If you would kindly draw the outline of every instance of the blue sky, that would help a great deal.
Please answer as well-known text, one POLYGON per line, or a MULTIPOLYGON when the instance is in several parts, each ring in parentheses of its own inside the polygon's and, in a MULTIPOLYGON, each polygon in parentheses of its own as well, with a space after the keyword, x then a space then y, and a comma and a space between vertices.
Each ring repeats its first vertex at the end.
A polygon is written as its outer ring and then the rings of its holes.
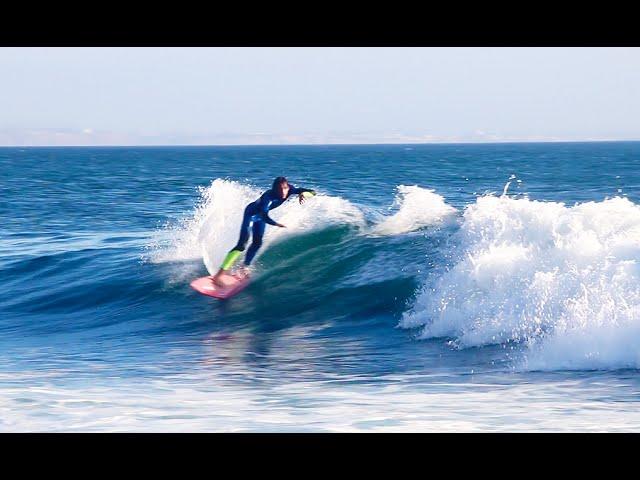
POLYGON ((0 145, 286 144, 291 143, 396 143, 583 140, 640 140, 640 48, 177 48, 74 48, 0 48, 0 145))

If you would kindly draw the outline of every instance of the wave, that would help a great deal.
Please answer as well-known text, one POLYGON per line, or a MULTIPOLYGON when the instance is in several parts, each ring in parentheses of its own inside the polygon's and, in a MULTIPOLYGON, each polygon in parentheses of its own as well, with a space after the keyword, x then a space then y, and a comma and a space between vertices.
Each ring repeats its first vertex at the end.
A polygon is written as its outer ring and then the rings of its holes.
MULTIPOLYGON (((420 328, 419 338, 450 338, 457 348, 518 344, 524 346, 524 355, 518 367, 530 370, 543 369, 640 368, 640 312, 640 207, 623 197, 572 205, 506 196, 485 195, 466 207, 461 215, 433 190, 412 186, 399 185, 391 215, 367 221, 362 210, 343 198, 320 194, 301 205, 291 200, 273 212, 273 218, 287 225, 288 229, 268 228, 256 263, 265 282, 256 282, 252 300, 262 311, 271 311, 273 298, 291 298, 294 316, 304 310, 319 315, 325 303, 338 299, 346 314, 368 308, 352 308, 355 303, 380 302, 393 310, 387 292, 404 302, 414 293, 413 304, 398 311, 400 328, 420 328), (429 249, 423 276, 409 263, 417 244, 429 249), (437 241, 432 228, 456 224, 456 229, 445 229, 445 240, 437 241), (403 240, 405 233, 422 231, 427 243, 414 244, 416 236, 403 240), (424 279, 422 287, 415 291, 416 276, 424 279), (358 291, 368 288, 380 297, 358 291), (281 284, 277 279, 283 274, 289 281, 281 284), (267 283, 269 295, 259 295, 267 283)), ((243 208, 262 193, 253 186, 218 178, 201 191, 201 198, 192 214, 177 225, 163 229, 165 243, 152 250, 152 263, 183 262, 177 281, 188 279, 203 265, 213 274, 230 248, 237 242, 243 208)))
MULTIPOLYGON (((392 208, 398 210, 393 214, 382 218, 365 230, 367 222, 362 210, 344 198, 321 194, 308 199, 302 206, 291 199, 269 215, 277 221, 286 225, 287 229, 267 228, 262 247, 256 256, 257 260, 274 243, 293 236, 335 225, 351 225, 370 235, 386 236, 403 234, 427 227, 444 225, 455 218, 456 209, 446 204, 443 197, 430 190, 415 186, 399 185, 392 208)), ((202 259, 210 273, 215 273, 228 251, 237 243, 244 207, 259 197, 262 191, 252 186, 224 179, 215 179, 210 186, 200 189, 200 199, 192 215, 173 225, 168 225, 159 232, 159 237, 149 247, 151 252, 147 257, 152 263, 179 262, 202 259)))
MULTIPOLYGON (((287 225, 286 229, 266 228, 263 246, 256 257, 256 279, 260 278, 247 293, 253 300, 237 310, 244 315, 255 310, 259 318, 285 317, 290 310, 294 316, 302 310, 328 316, 335 315, 329 311, 340 304, 339 315, 357 315, 362 310, 373 312, 381 305, 399 315, 406 300, 416 286, 411 269, 406 269, 402 262, 409 250, 414 250, 412 239, 386 239, 390 235, 397 235, 440 222, 445 215, 456 210, 445 205, 442 197, 419 187, 400 187, 396 202, 399 211, 391 217, 382 219, 383 227, 376 231, 377 224, 368 219, 361 209, 343 198, 320 194, 309 199, 302 205, 290 200, 269 214, 277 221, 287 225), (417 210, 416 202, 418 198, 429 199, 429 205, 438 205, 440 214, 422 214, 412 224, 406 217, 408 211, 417 210), (281 303, 281 298, 288 298, 286 309, 281 303)), ((200 190, 200 199, 191 214, 183 220, 159 230, 155 241, 148 246, 147 260, 155 264, 169 264, 169 284, 179 285, 198 275, 203 263, 210 274, 216 273, 226 253, 236 244, 244 207, 259 196, 261 191, 252 186, 225 179, 215 179, 209 186, 200 190)))
MULTIPOLYGON (((392 315, 402 328, 419 329, 419 339, 448 338, 456 348, 517 345, 521 355, 515 368, 531 370, 640 368, 640 206, 623 197, 572 205, 507 196, 508 183, 502 196, 484 195, 459 212, 432 190, 416 186, 399 185, 389 214, 370 217, 362 208, 340 197, 321 194, 300 205, 293 199, 272 212, 273 218, 287 225, 288 229, 268 228, 257 261, 260 278, 226 314, 239 322, 322 321, 333 318, 366 318, 392 315)), ((32 242, 24 255, 7 256, 0 268, 11 293, 0 295, 0 306, 13 316, 2 325, 3 332, 79 330, 135 322, 145 332, 150 303, 184 305, 184 296, 193 294, 187 283, 206 269, 213 274, 230 248, 237 242, 243 208, 262 193, 252 185, 217 178, 201 190, 196 207, 182 220, 158 231, 145 256, 150 262, 133 273, 131 267, 148 232, 115 232, 32 242), (47 279, 47 288, 33 289, 39 278, 47 279), (135 311, 140 320, 119 314, 126 309, 135 311), (48 325, 39 321, 38 315, 53 315, 48 325), (30 323, 23 317, 34 315, 30 323)), ((193 302, 194 312, 204 303, 193 302)))
POLYGON ((525 198, 503 197, 485 196, 465 208, 460 228, 453 236, 445 256, 445 263, 432 271, 419 291, 413 303, 400 320, 400 327, 421 329, 420 338, 450 337, 458 348, 463 348, 517 342, 526 346, 522 368, 530 370, 640 368, 640 206, 620 197, 568 206, 562 203, 535 201, 525 198))
POLYGON ((372 228, 370 233, 377 235, 396 235, 414 231, 431 226, 438 226, 451 222, 455 217, 456 209, 446 203, 444 198, 433 190, 422 188, 416 185, 411 186, 399 185, 394 202, 391 208, 397 208, 397 212, 381 220, 372 228))
MULTIPOLYGON (((210 274, 215 273, 227 253, 238 241, 244 208, 259 197, 262 191, 252 186, 244 185, 239 182, 221 179, 215 179, 210 186, 200 190, 201 198, 192 216, 173 226, 168 226, 160 233, 165 239, 155 242, 151 247, 149 258, 153 263, 176 262, 202 258, 210 274)), ((275 220, 287 226, 287 228, 267 228, 265 234, 262 247, 256 257, 256 261, 273 243, 292 236, 333 225, 347 224, 357 226, 365 226, 364 214, 355 206, 348 201, 341 198, 321 194, 307 199, 302 206, 296 201, 290 200, 269 215, 275 220)))

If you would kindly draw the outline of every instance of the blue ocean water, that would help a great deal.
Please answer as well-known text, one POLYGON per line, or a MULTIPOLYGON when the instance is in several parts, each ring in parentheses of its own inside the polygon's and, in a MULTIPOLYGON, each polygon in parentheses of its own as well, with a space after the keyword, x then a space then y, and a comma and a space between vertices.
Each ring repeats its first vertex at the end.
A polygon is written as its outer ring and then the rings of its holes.
POLYGON ((0 148, 0 431, 607 431, 640 429, 640 375, 640 142, 595 143, 196 147, 0 148), (237 239, 242 210, 282 174, 295 185, 317 189, 319 195, 300 205, 293 199, 270 213, 288 229, 269 228, 256 262, 253 283, 226 303, 198 294, 189 287, 190 280, 213 272, 237 239))

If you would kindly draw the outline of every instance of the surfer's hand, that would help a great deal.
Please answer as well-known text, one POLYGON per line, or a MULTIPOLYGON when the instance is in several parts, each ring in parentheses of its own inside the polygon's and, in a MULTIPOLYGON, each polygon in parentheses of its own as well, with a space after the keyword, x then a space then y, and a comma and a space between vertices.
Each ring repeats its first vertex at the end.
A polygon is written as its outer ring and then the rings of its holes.
POLYGON ((286 228, 286 226, 282 224, 278 223, 277 226, 282 228, 286 228))
POLYGON ((298 195, 299 201, 299 203, 302 204, 305 202, 305 198, 303 193, 301 193, 298 195))

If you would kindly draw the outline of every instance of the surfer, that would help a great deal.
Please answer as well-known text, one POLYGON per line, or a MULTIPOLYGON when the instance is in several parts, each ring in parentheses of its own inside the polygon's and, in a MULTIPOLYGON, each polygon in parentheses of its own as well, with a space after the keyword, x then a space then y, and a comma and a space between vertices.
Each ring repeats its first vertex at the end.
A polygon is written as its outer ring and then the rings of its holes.
POLYGON ((268 212, 284 203, 292 195, 298 195, 299 203, 304 203, 306 196, 312 196, 316 194, 314 190, 303 188, 297 188, 289 184, 285 177, 277 177, 274 181, 271 189, 263 193, 259 199, 246 206, 240 232, 240 237, 236 246, 228 252, 219 270, 212 278, 213 282, 220 286, 231 286, 239 280, 228 272, 244 250, 249 238, 249 230, 252 229, 252 242, 245 256, 244 265, 241 269, 240 276, 244 277, 248 276, 251 262, 262 244, 262 240, 267 223, 285 229, 285 225, 278 223, 268 216, 268 212))

